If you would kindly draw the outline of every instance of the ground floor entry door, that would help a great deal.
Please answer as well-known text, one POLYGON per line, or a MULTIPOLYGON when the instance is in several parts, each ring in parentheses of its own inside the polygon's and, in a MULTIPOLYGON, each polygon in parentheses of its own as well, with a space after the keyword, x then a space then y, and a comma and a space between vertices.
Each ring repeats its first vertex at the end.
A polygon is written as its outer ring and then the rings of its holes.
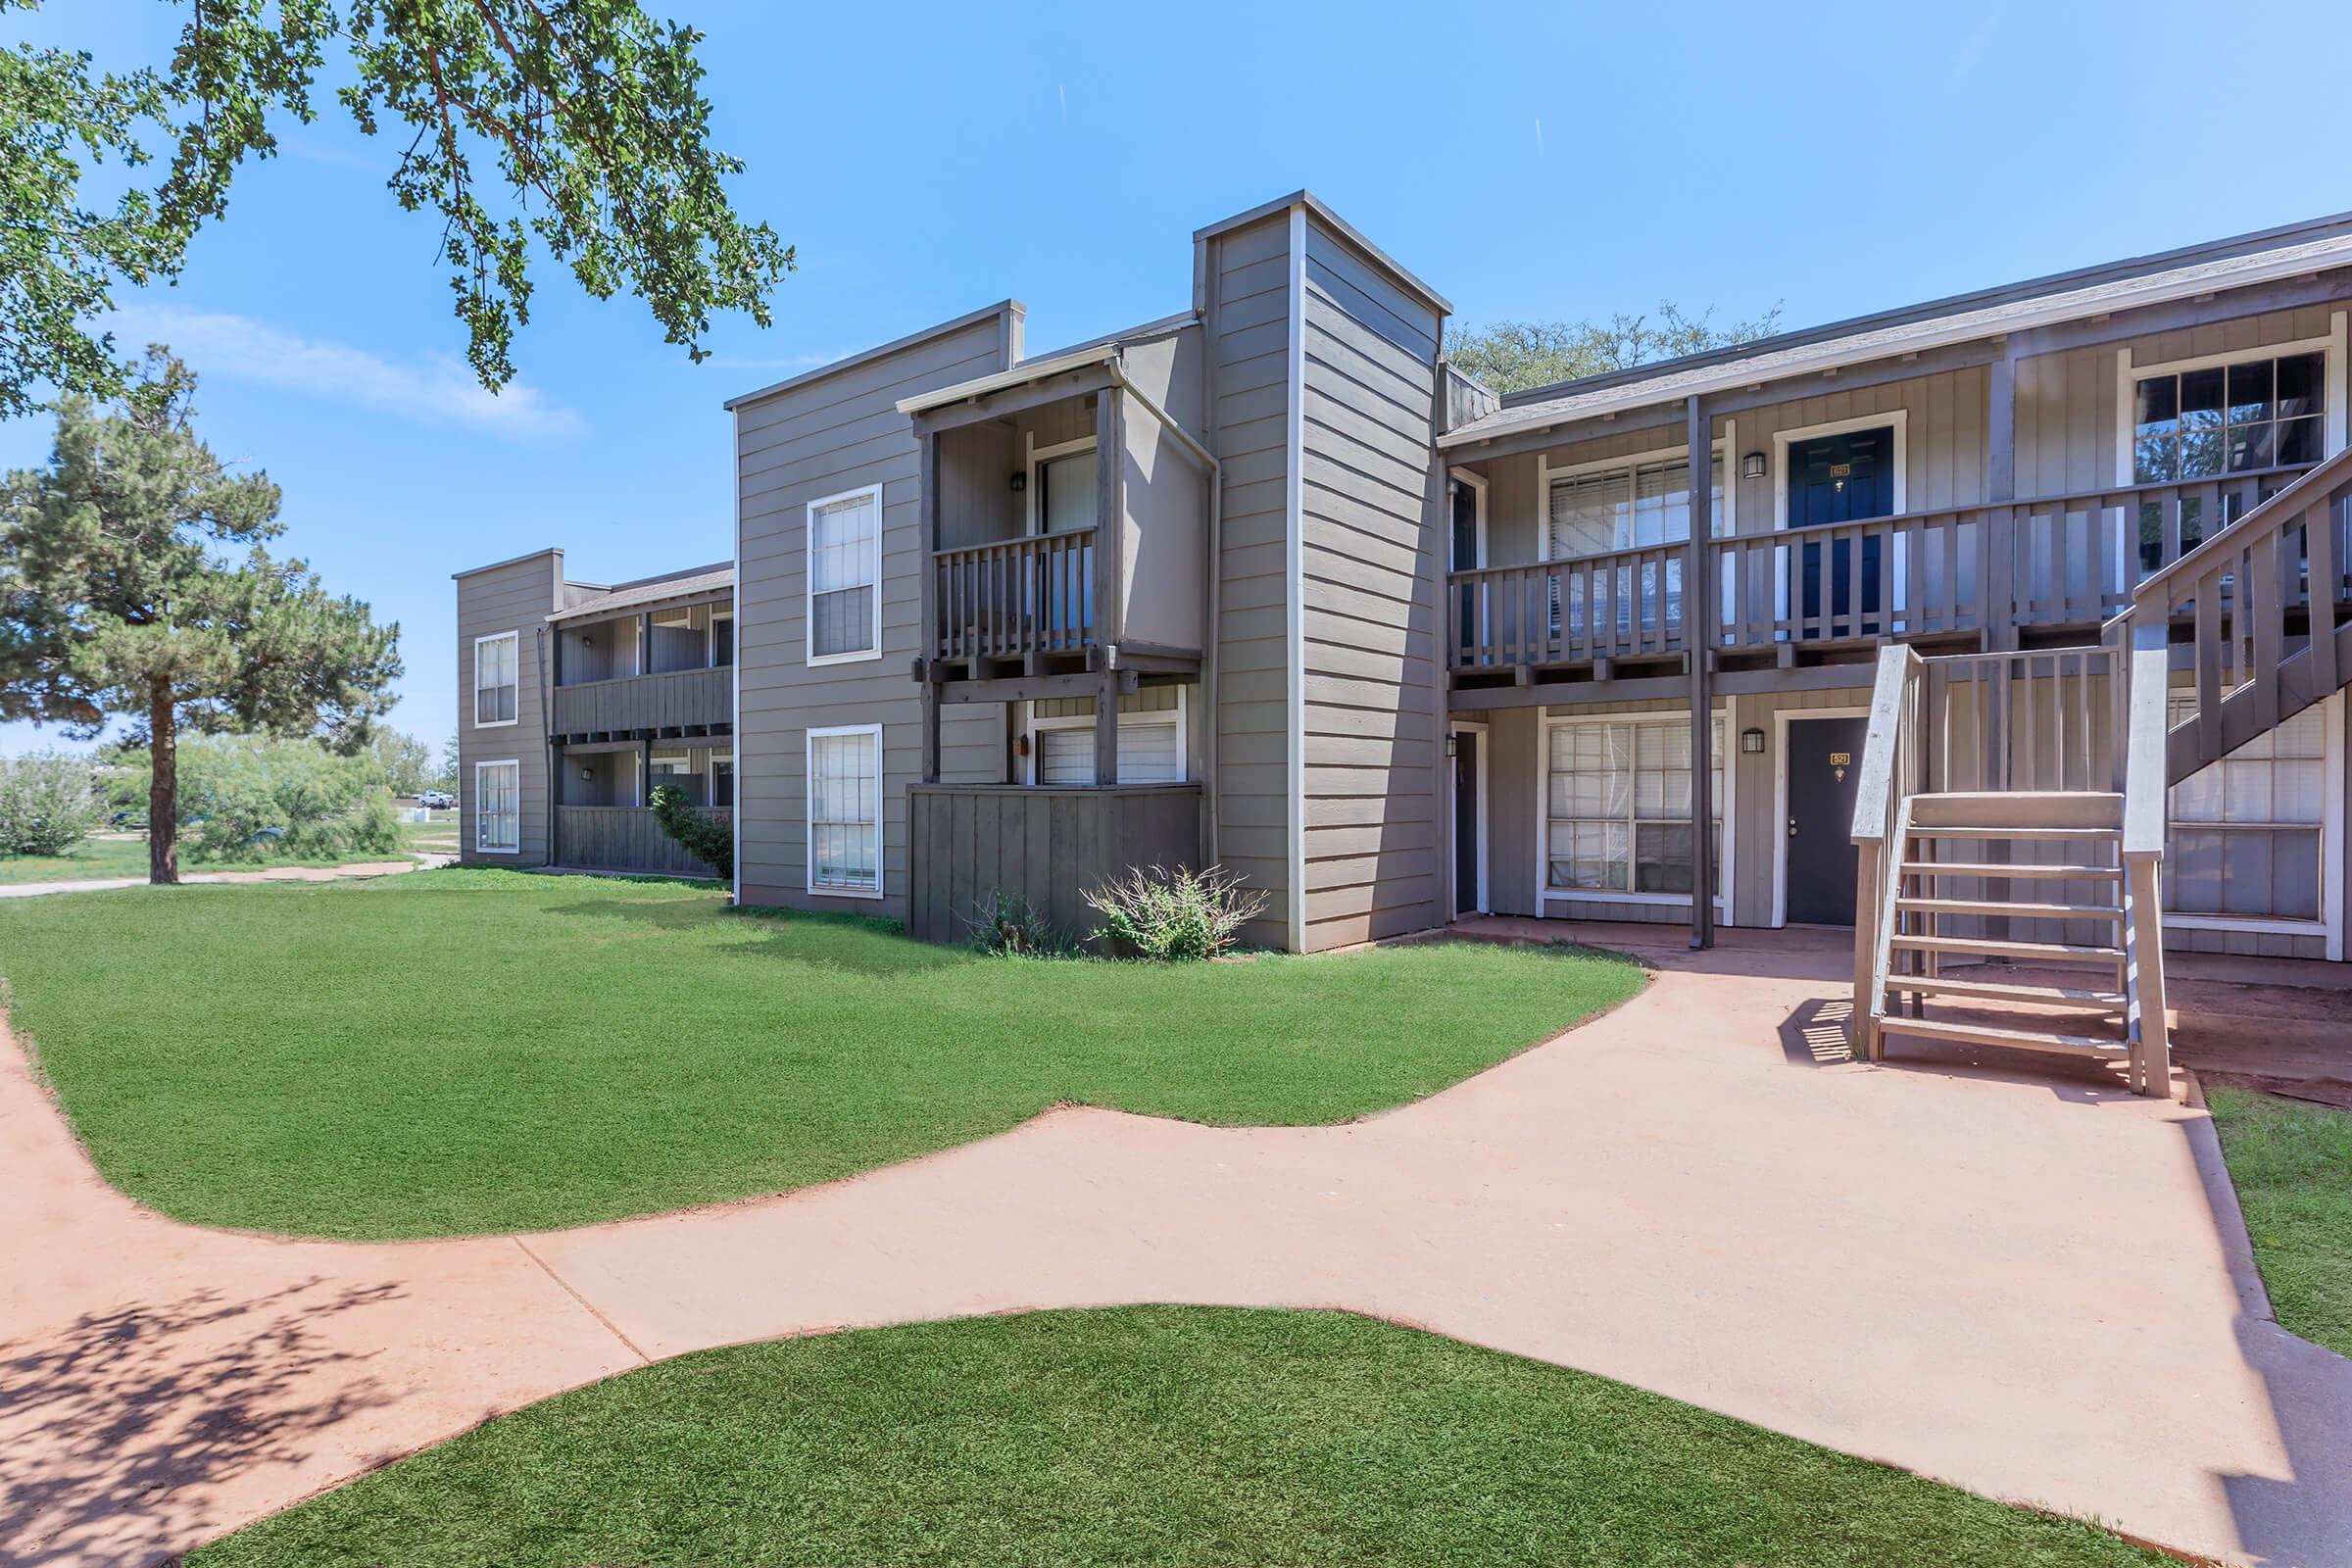
POLYGON ((1792 719, 1787 724, 1785 857, 1785 917, 1789 923, 1850 925, 1854 922, 1858 851, 1850 839, 1867 721, 1865 717, 1792 719))
POLYGON ((1459 915, 1481 910, 1480 848, 1483 830, 1480 814, 1482 796, 1480 769, 1483 764, 1481 750, 1484 732, 1464 729, 1452 731, 1453 811, 1453 863, 1454 912, 1459 915))

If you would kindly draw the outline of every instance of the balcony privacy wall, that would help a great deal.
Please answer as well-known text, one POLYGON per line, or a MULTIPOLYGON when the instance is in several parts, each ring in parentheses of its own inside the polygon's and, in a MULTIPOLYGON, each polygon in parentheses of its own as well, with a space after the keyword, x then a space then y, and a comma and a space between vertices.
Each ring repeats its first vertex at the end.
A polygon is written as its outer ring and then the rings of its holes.
MULTIPOLYGON (((919 451, 898 399, 1004 369, 1018 352, 1018 309, 1008 304, 971 315, 826 370, 738 401, 734 408, 739 507, 737 778, 739 795, 738 884, 745 904, 844 909, 904 917, 908 877, 906 789, 920 769, 921 709, 909 668, 919 650, 919 451), (882 485, 882 658, 811 667, 807 661, 806 510, 809 502, 874 483, 882 485), (882 725, 882 899, 808 894, 806 762, 809 727, 873 723, 882 725)), ((952 706, 943 714, 943 766, 946 779, 990 782, 1004 778, 1004 724, 998 708, 952 706)))

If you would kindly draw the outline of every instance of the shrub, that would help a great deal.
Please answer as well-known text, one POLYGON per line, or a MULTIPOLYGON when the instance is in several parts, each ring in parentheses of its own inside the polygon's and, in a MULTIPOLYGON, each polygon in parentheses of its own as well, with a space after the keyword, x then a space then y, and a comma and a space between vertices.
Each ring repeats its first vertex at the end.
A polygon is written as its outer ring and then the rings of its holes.
POLYGON ((100 822, 103 810, 96 770, 87 759, 52 751, 0 760, 0 854, 15 856, 54 856, 66 853, 80 843, 100 822))
POLYGON ((1135 868, 1084 895, 1102 921, 1089 937, 1122 946, 1151 960, 1205 959, 1228 951, 1238 943, 1240 931, 1263 910, 1268 899, 1263 891, 1244 887, 1239 877, 1216 866, 1196 873, 1180 865, 1172 872, 1155 865, 1147 870, 1135 868))
POLYGON ((343 757, 311 740, 223 737, 183 741, 176 754, 176 813, 192 860, 205 861, 321 858, 397 854, 403 849, 400 831, 374 761, 367 757, 343 757))
POLYGON ((969 923, 973 950, 985 955, 1004 956, 1058 956, 1073 953, 1075 944, 1022 894, 997 886, 977 904, 969 923))
POLYGON ((733 881, 731 829, 691 805, 677 786, 665 784, 655 787, 647 801, 659 824, 672 841, 710 867, 720 880, 733 881))

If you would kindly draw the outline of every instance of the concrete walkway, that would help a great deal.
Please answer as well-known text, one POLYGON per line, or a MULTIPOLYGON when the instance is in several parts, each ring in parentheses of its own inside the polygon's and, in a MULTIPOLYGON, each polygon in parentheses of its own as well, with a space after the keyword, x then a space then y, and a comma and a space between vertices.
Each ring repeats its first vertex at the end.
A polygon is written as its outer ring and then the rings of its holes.
MULTIPOLYGON (((181 885, 313 882, 380 877, 414 870, 437 868, 455 862, 457 856, 437 853, 417 853, 406 859, 351 863, 329 867, 279 866, 261 870, 183 874, 181 885)), ((0 899, 31 898, 46 895, 147 887, 153 885, 146 877, 76 880, 0 885, 0 899)))
POLYGON ((1998 1064, 1843 1062, 1838 953, 1792 944, 1687 957, 1615 1013, 1411 1108, 1340 1129, 1220 1130, 1094 1110, 1057 1110, 1004 1136, 818 1190, 705 1210, 526 1238, 367 1246, 281 1241, 189 1228, 145 1212, 98 1180, 12 1047, 0 1056, 0 1559, 48 1565, 149 1562, 505 1410, 641 1362, 710 1346, 861 1325, 1038 1307, 1153 1301, 1347 1307, 1589 1370, 2002 1497, 2088 1515, 2164 1544, 2249 1562, 2352 1565, 2352 1366, 2264 1321, 2225 1241, 2232 1219, 2205 1117, 2178 1103, 2133 1099, 2102 1073, 2058 1079, 1998 1064))

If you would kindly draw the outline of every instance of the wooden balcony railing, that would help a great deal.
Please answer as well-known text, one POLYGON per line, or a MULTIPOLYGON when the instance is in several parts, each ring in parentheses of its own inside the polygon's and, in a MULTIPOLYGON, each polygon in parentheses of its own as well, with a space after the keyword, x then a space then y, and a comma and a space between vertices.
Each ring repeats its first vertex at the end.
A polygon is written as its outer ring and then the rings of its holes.
MULTIPOLYGON (((2027 626, 2096 626, 2128 606, 2141 576, 2164 568, 2309 469, 2300 466, 2195 482, 2128 486, 1722 538, 1712 544, 1718 600, 1706 645, 1731 650, 2006 630, 2027 626)), ((1686 650, 1685 545, 1678 542, 1611 551, 1568 560, 1450 573, 1446 632, 1450 666, 1458 670, 1575 662, 1674 653, 1686 650)))
POLYGON ((733 668, 722 666, 557 686, 553 692, 554 718, 550 732, 557 735, 624 734, 645 730, 732 725, 733 668))
POLYGON ((942 659, 1005 659, 1037 654, 1083 652, 1095 643, 1095 560, 1097 531, 1090 528, 938 551, 933 557, 936 614, 935 652, 942 659))

